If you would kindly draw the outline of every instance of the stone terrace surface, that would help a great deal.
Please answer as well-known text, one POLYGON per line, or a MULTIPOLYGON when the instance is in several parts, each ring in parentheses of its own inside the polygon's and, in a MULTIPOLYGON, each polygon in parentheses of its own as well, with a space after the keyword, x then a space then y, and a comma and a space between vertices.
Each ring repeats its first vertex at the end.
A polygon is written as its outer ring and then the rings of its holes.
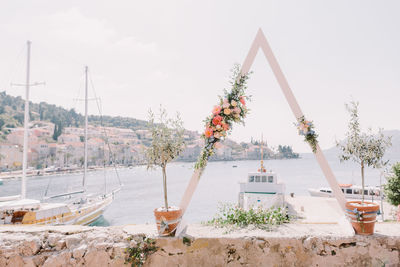
POLYGON ((400 224, 394 223, 378 223, 376 227, 376 234, 372 236, 356 236, 338 224, 307 224, 295 223, 282 226, 270 232, 252 229, 244 229, 227 233, 225 229, 216 229, 212 227, 200 225, 189 225, 185 238, 161 238, 156 236, 155 225, 133 225, 110 227, 52 226, 0 226, 0 266, 112 266, 130 266, 124 263, 127 259, 126 248, 136 246, 138 241, 143 234, 156 239, 157 251, 146 261, 145 266, 400 266, 399 252, 400 248, 400 224))

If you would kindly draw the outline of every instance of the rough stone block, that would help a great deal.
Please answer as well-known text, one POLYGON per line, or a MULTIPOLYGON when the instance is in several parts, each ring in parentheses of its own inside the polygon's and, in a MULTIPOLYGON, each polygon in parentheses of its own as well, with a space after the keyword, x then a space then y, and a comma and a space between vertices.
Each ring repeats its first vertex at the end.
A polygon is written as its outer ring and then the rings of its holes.
POLYGON ((72 249, 71 248, 79 245, 82 239, 83 238, 79 235, 70 235, 72 236, 67 236, 65 239, 66 246, 68 249, 72 249))

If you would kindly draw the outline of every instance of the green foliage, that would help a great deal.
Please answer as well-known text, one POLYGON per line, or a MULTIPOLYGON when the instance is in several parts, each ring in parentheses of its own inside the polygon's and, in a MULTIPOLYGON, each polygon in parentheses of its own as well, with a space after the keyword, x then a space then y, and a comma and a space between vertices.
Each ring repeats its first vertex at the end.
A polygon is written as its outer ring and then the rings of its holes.
POLYGON ((118 117, 106 116, 98 116, 92 115, 88 117, 89 122, 94 125, 102 125, 106 127, 113 127, 130 129, 134 130, 143 129, 147 129, 148 127, 148 122, 147 122, 143 120, 139 120, 132 118, 117 116, 118 117))
POLYGON ((342 153, 339 157, 341 162, 351 160, 354 162, 359 164, 361 168, 362 186, 362 200, 364 203, 364 169, 366 165, 373 168, 382 168, 389 162, 383 160, 383 158, 387 148, 391 146, 391 137, 385 137, 381 128, 377 134, 373 134, 370 128, 369 133, 362 133, 360 127, 358 109, 359 103, 353 101, 349 104, 346 104, 346 108, 350 115, 350 119, 346 136, 347 140, 341 143, 336 141, 336 145, 341 149, 342 153))
POLYGON ((14 114, 13 118, 18 121, 19 124, 22 125, 24 121, 24 115, 23 113, 19 113, 15 115, 14 114))
POLYGON ((264 229, 269 229, 273 226, 281 225, 281 224, 290 222, 290 217, 287 212, 287 209, 279 207, 268 209, 257 208, 257 209, 252 208, 248 210, 243 209, 233 205, 234 204, 224 204, 219 207, 219 213, 211 220, 207 223, 219 227, 237 227, 242 228, 251 225, 257 228, 264 229))
POLYGON ((391 175, 387 177, 387 183, 384 187, 386 198, 390 204, 396 206, 400 205, 400 161, 392 166, 392 171, 391 175))
MULTIPOLYGON (((215 132, 213 136, 206 136, 204 133, 202 136, 205 142, 205 145, 200 154, 198 160, 195 165, 195 169, 199 170, 203 170, 205 167, 209 158, 214 154, 215 145, 229 134, 231 133, 233 122, 244 124, 244 119, 249 110, 246 108, 245 104, 241 104, 241 99, 250 99, 244 95, 247 88, 247 81, 249 77, 247 74, 243 75, 241 74, 240 65, 236 64, 232 70, 232 74, 230 83, 231 85, 231 90, 229 91, 225 89, 224 92, 224 96, 219 96, 220 101, 219 105, 221 108, 221 112, 217 115, 221 117, 223 122, 228 126, 227 129, 220 132, 221 136, 216 137, 215 132), (224 101, 229 104, 227 109, 233 108, 232 101, 235 103, 236 107, 240 109, 240 113, 235 115, 234 117, 233 113, 226 114, 223 112, 224 108, 224 101)), ((206 129, 212 128, 214 123, 212 122, 215 114, 206 118, 205 123, 206 129)))
MULTIPOLYGON (((67 127, 82 127, 84 124, 84 116, 78 113, 73 109, 67 109, 43 102, 38 103, 40 104, 30 103, 31 119, 32 120, 48 121, 58 125, 61 130, 67 127)), ((4 92, 0 92, 0 116, 5 119, 5 123, 11 126, 18 127, 23 126, 24 110, 24 100, 20 97, 15 97, 8 95, 4 92)), ((88 118, 89 123, 93 125, 101 125, 102 122, 104 126, 111 127, 125 128, 134 130, 147 128, 147 123, 146 121, 123 117, 101 116, 90 115, 88 118)))
POLYGON ((157 123, 155 115, 150 109, 149 114, 149 129, 152 135, 152 140, 150 146, 146 148, 145 155, 148 169, 152 169, 158 166, 162 168, 163 180, 164 196, 165 208, 168 209, 167 192, 167 185, 166 168, 167 164, 176 158, 185 148, 183 122, 178 113, 175 118, 168 118, 168 115, 165 109, 160 106, 160 107, 157 123))
POLYGON ((155 115, 150 109, 149 114, 149 129, 152 135, 152 141, 150 146, 146 150, 147 167, 150 168, 157 166, 163 167, 173 160, 183 151, 185 143, 183 138, 184 133, 183 122, 178 113, 175 118, 168 118, 168 114, 164 108, 160 107, 160 111, 157 123, 156 120, 155 115))
POLYGON ((299 154, 298 153, 294 153, 292 147, 290 146, 283 145, 279 145, 278 148, 278 153, 284 158, 299 158, 299 154))
POLYGON ((58 122, 55 125, 53 135, 53 137, 52 135, 53 140, 57 141, 59 136, 63 133, 62 132, 63 128, 62 123, 58 122))
POLYGON ((132 237, 128 238, 129 242, 132 239, 136 241, 136 245, 133 247, 127 248, 127 250, 128 258, 127 263, 131 263, 131 267, 139 267, 143 266, 149 256, 158 250, 158 247, 156 247, 156 241, 153 239, 149 238, 145 236, 137 236, 136 238, 132 237))
POLYGON ((363 164, 375 168, 381 168, 388 163, 382 160, 387 148, 391 145, 390 138, 385 137, 381 128, 377 134, 370 133, 362 133, 360 128, 358 110, 359 102, 351 102, 350 105, 346 104, 346 108, 350 114, 349 128, 346 134, 347 140, 342 144, 337 142, 337 146, 342 150, 342 155, 340 155, 340 160, 343 161, 351 160, 359 164, 363 164))

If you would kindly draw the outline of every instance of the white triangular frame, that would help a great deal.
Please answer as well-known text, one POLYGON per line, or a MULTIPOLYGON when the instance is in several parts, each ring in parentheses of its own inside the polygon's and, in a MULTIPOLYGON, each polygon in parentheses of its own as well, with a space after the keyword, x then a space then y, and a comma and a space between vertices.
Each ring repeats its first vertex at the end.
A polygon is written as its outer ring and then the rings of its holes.
MULTIPOLYGON (((246 57, 242 66, 241 73, 243 75, 248 73, 260 48, 263 52, 277 80, 288 103, 297 121, 304 115, 301 110, 293 93, 272 51, 264 34, 261 29, 259 29, 250 49, 246 57)), ((346 199, 323 153, 318 144, 317 143, 315 156, 319 165, 323 172, 342 210, 345 211, 346 199)), ((184 214, 194 193, 200 179, 201 174, 204 170, 195 170, 180 203, 180 207, 184 214)))

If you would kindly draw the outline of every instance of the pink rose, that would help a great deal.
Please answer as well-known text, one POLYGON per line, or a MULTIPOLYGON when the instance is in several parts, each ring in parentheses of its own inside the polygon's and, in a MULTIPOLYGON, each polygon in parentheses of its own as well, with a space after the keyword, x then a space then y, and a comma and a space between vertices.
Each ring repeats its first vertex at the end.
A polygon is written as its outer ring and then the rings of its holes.
POLYGON ((213 110, 212 111, 213 114, 216 115, 220 114, 221 110, 221 107, 219 106, 214 106, 213 110))

